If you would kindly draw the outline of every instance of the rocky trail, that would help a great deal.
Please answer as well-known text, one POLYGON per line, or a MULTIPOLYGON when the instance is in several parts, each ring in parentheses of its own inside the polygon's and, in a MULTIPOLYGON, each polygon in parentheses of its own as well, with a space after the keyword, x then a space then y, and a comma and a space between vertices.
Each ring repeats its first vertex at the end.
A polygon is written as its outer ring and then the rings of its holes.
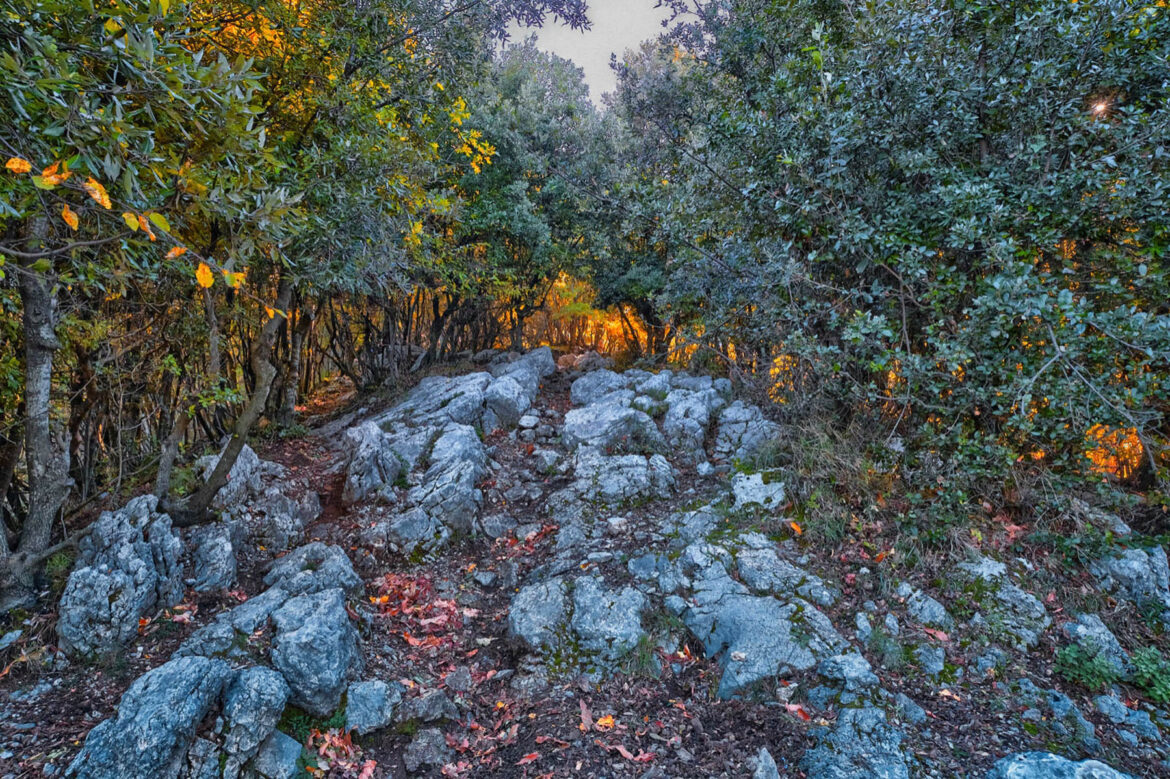
MULTIPOLYGON (((179 533, 148 495, 103 515, 68 574, 56 613, 31 615, 0 637, 0 776, 159 777, 428 776, 587 777, 1104 777, 1170 775, 1170 713, 1120 683, 1093 693, 1053 673, 1055 648, 1077 644, 1125 674, 1132 658, 1099 613, 1066 611, 1031 560, 975 557, 929 574, 890 574, 862 545, 820 550, 801 526, 785 474, 754 464, 778 429, 724 380, 673 372, 613 371, 596 354, 556 363, 545 348, 526 354, 483 355, 470 373, 426 378, 394 405, 366 407, 259 455, 248 448, 215 502, 223 521, 179 533)), ((1100 602, 1170 613, 1170 570, 1162 547, 1134 547, 1067 573, 1071 586, 1100 594, 1100 602)), ((1129 529, 1086 509, 1085 518, 1123 536, 1129 529)))

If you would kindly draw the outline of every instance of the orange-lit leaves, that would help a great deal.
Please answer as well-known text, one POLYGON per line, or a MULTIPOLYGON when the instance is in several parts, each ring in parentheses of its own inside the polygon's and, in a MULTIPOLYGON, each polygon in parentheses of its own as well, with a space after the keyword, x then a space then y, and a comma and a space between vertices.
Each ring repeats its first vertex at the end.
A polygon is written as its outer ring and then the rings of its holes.
POLYGON ((68 204, 64 204, 62 208, 61 216, 63 220, 72 230, 76 231, 79 226, 79 218, 76 212, 73 211, 68 204))

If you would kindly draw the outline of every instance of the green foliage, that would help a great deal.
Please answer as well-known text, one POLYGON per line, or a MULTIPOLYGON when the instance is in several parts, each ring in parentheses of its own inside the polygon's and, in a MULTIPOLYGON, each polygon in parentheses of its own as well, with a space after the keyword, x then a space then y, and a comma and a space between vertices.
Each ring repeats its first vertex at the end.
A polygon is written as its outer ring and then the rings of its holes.
POLYGON ((1159 704, 1170 703, 1170 662, 1154 647, 1150 646, 1141 648, 1133 653, 1130 658, 1133 668, 1130 680, 1141 689, 1150 699, 1159 704))
POLYGON ((293 705, 289 705, 285 708, 277 725, 277 729, 294 738, 302 744, 306 743, 313 729, 323 732, 333 729, 342 729, 345 724, 344 706, 340 706, 336 712, 326 718, 317 717, 293 705))
MULTIPOLYGON (((1093 478, 1085 436, 1094 425, 1133 430, 1152 447, 1163 445, 1170 364, 1170 318, 1161 302, 1170 297, 1166 258, 1170 126, 1170 16, 1163 7, 1112 0, 1083 3, 879 2, 852 9, 819 0, 732 0, 677 31, 671 44, 648 47, 626 62, 616 99, 642 166, 628 173, 622 213, 639 212, 665 254, 666 283, 654 295, 658 309, 713 354, 733 353, 739 367, 762 375, 781 356, 794 364, 777 389, 793 414, 813 403, 844 422, 859 415, 884 436, 893 430, 905 443, 900 475, 922 502, 906 518, 928 546, 946 542, 937 508, 949 505, 954 523, 965 522, 965 504, 1000 487, 1012 471, 1040 463, 1071 479, 1093 478)), ((1165 482, 1164 466, 1146 455, 1131 463, 1131 482, 1149 488, 1165 482)))
POLYGON ((1092 691, 1100 690, 1117 681, 1119 676, 1113 664, 1103 653, 1090 650, 1079 644, 1070 644, 1060 649, 1056 654, 1055 670, 1062 678, 1092 691))

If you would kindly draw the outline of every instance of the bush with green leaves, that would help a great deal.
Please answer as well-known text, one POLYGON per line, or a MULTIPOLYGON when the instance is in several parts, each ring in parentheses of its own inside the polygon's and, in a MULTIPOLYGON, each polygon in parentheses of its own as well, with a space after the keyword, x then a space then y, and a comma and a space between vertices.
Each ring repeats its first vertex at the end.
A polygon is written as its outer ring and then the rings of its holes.
POLYGON ((1077 480, 1092 476, 1084 436, 1096 424, 1133 431, 1146 446, 1132 480, 1165 495, 1166 400, 1170 382, 1170 276, 1165 265, 1170 203, 1170 11, 1155 5, 1116 0, 1084 2, 882 1, 855 6, 818 0, 675 1, 677 7, 701 8, 670 45, 640 54, 623 73, 617 103, 641 118, 648 157, 663 174, 651 191, 669 275, 658 301, 662 313, 740 370, 766 376, 778 357, 792 365, 780 387, 791 411, 814 404, 832 417, 875 416, 882 440, 895 433, 906 443, 901 469, 910 488, 924 496, 924 506, 906 515, 910 523, 934 523, 941 503, 959 507, 1001 485, 1014 469, 1036 463, 1077 480))
POLYGON ((1130 676, 1130 681, 1141 689, 1152 700, 1160 704, 1170 703, 1170 663, 1155 647, 1145 647, 1132 654, 1131 659, 1133 670, 1130 676))
POLYGON ((1056 656, 1055 671, 1064 679, 1092 691, 1101 690, 1118 681, 1120 677, 1113 662, 1102 653, 1078 644, 1070 644, 1060 649, 1056 656))

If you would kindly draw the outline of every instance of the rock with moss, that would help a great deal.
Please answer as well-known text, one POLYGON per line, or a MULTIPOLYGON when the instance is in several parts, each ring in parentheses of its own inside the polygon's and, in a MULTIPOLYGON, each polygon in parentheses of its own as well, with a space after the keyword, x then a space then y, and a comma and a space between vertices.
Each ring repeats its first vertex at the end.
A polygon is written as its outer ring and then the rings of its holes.
POLYGON ((556 578, 547 581, 523 587, 513 598, 509 607, 508 630, 510 637, 531 650, 554 646, 558 629, 564 624, 568 610, 568 598, 567 583, 562 579, 556 578))

